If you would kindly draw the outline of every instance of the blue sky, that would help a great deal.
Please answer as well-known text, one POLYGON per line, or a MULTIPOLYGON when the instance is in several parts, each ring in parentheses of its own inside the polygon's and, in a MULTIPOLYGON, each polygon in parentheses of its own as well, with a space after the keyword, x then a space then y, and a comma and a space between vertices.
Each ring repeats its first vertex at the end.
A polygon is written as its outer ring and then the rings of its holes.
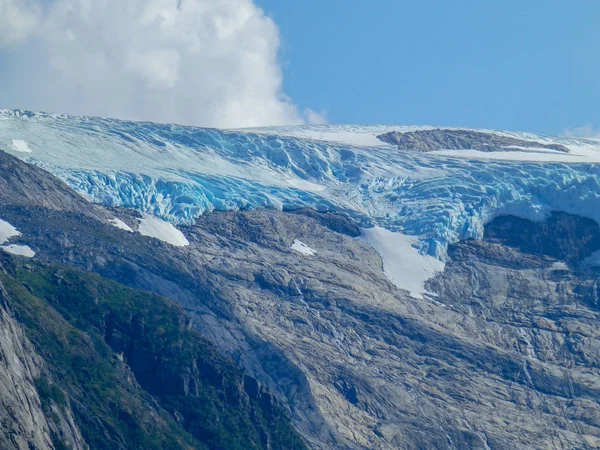
POLYGON ((382 123, 427 124, 495 128, 561 134, 567 129, 590 123, 600 125, 600 61, 597 50, 600 40, 600 0, 447 1, 349 0, 307 0, 301 1, 257 0, 258 5, 276 21, 282 35, 281 57, 284 64, 284 89, 299 105, 328 111, 329 121, 335 123, 382 123))
POLYGON ((320 122, 326 110, 329 123, 388 124, 424 124, 492 128, 560 134, 577 128, 576 133, 600 138, 600 61, 597 50, 600 39, 600 0, 410 0, 152 0, 0 0, 0 108, 14 108, 228 128, 320 122))

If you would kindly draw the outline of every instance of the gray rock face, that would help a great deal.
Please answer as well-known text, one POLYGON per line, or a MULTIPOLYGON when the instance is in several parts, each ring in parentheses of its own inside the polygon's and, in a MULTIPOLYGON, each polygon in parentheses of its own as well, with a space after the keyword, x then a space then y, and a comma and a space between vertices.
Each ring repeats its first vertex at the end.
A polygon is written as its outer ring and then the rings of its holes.
POLYGON ((33 380, 38 377, 42 366, 42 362, 25 336, 22 329, 14 319, 7 294, 0 282, 0 448, 26 450, 33 448, 38 449, 53 449, 49 428, 33 380))
MULTIPOLYGON (((51 406, 53 414, 50 420, 43 410, 42 403, 36 388, 35 382, 45 370, 44 361, 37 354, 15 317, 8 294, 0 281, 0 449, 38 450, 55 449, 51 434, 58 436, 74 450, 83 450, 87 447, 75 422, 70 407, 60 408, 52 402, 51 406)), ((2 261, 4 256, 0 255, 0 273, 5 270, 2 261)))
POLYGON ((429 152, 439 150, 475 150, 487 152, 506 151, 516 150, 515 147, 528 148, 548 149, 566 153, 570 152, 565 146, 556 144, 546 144, 539 142, 533 142, 494 134, 465 130, 431 129, 433 130, 422 130, 411 132, 391 132, 376 136, 382 141, 389 144, 397 145, 399 149, 420 152, 429 152))
MULTIPOLYGON (((454 246, 446 271, 430 282, 429 289, 440 295, 429 300, 413 299, 393 287, 382 274, 380 258, 370 247, 345 235, 335 233, 305 217, 272 211, 207 214, 186 233, 193 246, 182 250, 128 234, 112 246, 91 240, 93 234, 74 231, 65 238, 79 245, 64 249, 51 225, 57 218, 45 215, 46 235, 28 240, 45 257, 84 267, 128 284, 158 292, 180 301, 192 316, 194 325, 288 403, 297 425, 314 448, 546 448, 561 444, 565 448, 585 448, 599 436, 597 420, 600 383, 595 368, 598 342, 592 324, 598 320, 596 310, 584 306, 593 300, 593 280, 567 268, 572 286, 564 289, 564 268, 551 257, 525 254, 503 245, 474 241, 454 246), (297 238, 318 252, 311 257, 294 252, 288 247, 297 238), (157 247, 151 255, 135 253, 144 246, 157 247), (98 255, 110 265, 97 264, 98 255), (587 333, 583 345, 580 341, 582 332, 587 333)), ((60 225, 77 229, 66 216, 61 216, 60 225)), ((38 223, 30 218, 31 236, 38 223)))
POLYGON ((35 167, 24 163, 0 150, 0 203, 28 207, 34 206, 47 208, 52 210, 75 211, 98 219, 115 217, 107 213, 106 209, 90 203, 82 197, 74 193, 72 189, 62 181, 35 167))
MULTIPOLYGON (((594 279, 574 272, 569 288, 564 289, 561 264, 551 257, 524 254, 505 246, 473 241, 459 246, 467 253, 454 252, 447 270, 430 283, 429 288, 440 296, 424 301, 412 299, 390 286, 382 275, 377 255, 368 247, 309 224, 306 228, 287 216, 263 211, 243 214, 249 224, 242 227, 262 230, 254 240, 241 230, 229 230, 216 248, 224 248, 238 235, 253 251, 242 265, 233 263, 249 251, 230 248, 226 259, 222 253, 207 264, 222 276, 216 295, 230 300, 243 326, 276 346, 303 371, 323 418, 344 440, 337 439, 336 447, 375 448, 585 448, 597 442, 600 384, 595 365, 599 342, 593 324, 598 322, 597 310, 584 306, 584 295, 569 296, 569 292, 591 292, 587 302, 593 299, 594 279), (485 309, 478 310, 466 302, 474 295, 478 301, 505 299, 495 325, 485 309), (318 252, 309 258, 286 251, 291 240, 297 238, 318 252), (537 330, 537 322, 545 319, 560 323, 555 332, 537 330), (587 330, 586 342, 581 345, 575 330, 587 330), (282 242, 277 252, 264 247, 282 242), (581 348, 579 357, 573 355, 574 348, 581 348), (579 366, 566 361, 579 358, 579 366), (568 304, 579 305, 576 313, 568 304), (243 270, 244 282, 238 279, 243 270)), ((205 218, 206 222, 223 219, 221 214, 205 218)), ((581 229, 580 221, 572 220, 573 229, 581 229)))
MULTIPOLYGON (((507 357, 498 374, 507 382, 504 392, 496 389, 493 394, 496 410, 505 410, 507 403, 511 403, 512 414, 504 416, 504 440, 506 448, 598 448, 600 434, 598 408, 598 360, 600 345, 597 325, 600 317, 597 301, 597 274, 577 264, 569 264, 546 255, 526 253, 499 244, 482 241, 471 241, 456 245, 451 250, 452 261, 447 265, 445 272, 430 282, 430 288, 441 294, 437 300, 462 317, 457 327, 462 333, 495 350, 481 360, 487 365, 493 352, 507 357)), ((498 420, 502 414, 478 416, 478 421, 498 420)))
POLYGON ((192 318, 192 324, 288 406, 297 427, 313 449, 600 449, 600 308, 597 271, 581 261, 596 248, 597 225, 584 219, 560 214, 539 225, 508 217, 490 223, 483 241, 464 241, 449 249, 450 260, 444 271, 428 282, 429 298, 415 299, 393 286, 383 274, 381 259, 373 249, 343 231, 353 227, 339 227, 316 213, 298 214, 266 210, 206 214, 184 232, 192 245, 181 248, 115 228, 83 211, 49 209, 44 206, 0 203, 0 216, 24 233, 15 241, 27 244, 39 253, 36 257, 90 270, 130 286, 157 292, 181 303, 192 318), (316 251, 312 257, 290 249, 296 238, 316 251), (520 239, 525 226, 529 240, 520 239))
POLYGON ((543 255, 574 263, 581 261, 600 249, 600 226, 593 220, 570 215, 554 211, 544 222, 536 222, 509 216, 498 217, 485 227, 484 240, 515 248, 525 253, 543 255))

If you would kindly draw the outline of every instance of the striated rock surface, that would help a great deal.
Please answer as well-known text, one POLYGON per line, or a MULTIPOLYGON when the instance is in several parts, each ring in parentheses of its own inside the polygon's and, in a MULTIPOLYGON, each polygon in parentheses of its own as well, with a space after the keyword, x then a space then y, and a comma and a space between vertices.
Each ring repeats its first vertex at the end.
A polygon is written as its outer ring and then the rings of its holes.
MULTIPOLYGON (((0 280, 0 448, 25 450, 38 449, 54 449, 57 437, 70 448, 76 450, 88 448, 73 418, 73 413, 68 405, 59 406, 52 403, 52 415, 47 415, 44 406, 44 399, 39 396, 39 380, 48 369, 43 359, 35 350, 22 327, 19 323, 9 296, 0 280)), ((0 273, 12 273, 14 269, 5 255, 0 253, 0 273)))
POLYGON ((21 328, 15 319, 10 305, 8 295, 0 282, 0 448, 26 450, 31 448, 48 449, 53 449, 49 427, 42 409, 34 381, 39 375, 42 368, 42 362, 25 336, 21 328))
POLYGON ((593 220, 558 212, 552 212, 546 220, 540 222, 536 222, 511 216, 500 216, 486 226, 484 237, 486 241, 496 243, 515 248, 524 253, 550 256, 559 260, 575 263, 582 261, 600 249, 600 226, 593 220))
MULTIPOLYGON (((0 216, 23 232, 16 240, 34 248, 37 262, 68 265, 79 270, 91 271, 128 286, 157 293, 181 304, 189 320, 186 324, 214 343, 221 353, 239 363, 246 373, 242 383, 244 392, 264 406, 283 404, 308 445, 316 449, 600 449, 600 353, 598 272, 589 257, 597 250, 598 225, 586 218, 553 213, 543 222, 528 222, 507 215, 487 224, 482 240, 466 240, 449 247, 446 268, 427 283, 428 297, 418 300, 395 288, 383 274, 381 258, 370 246, 356 239, 352 222, 314 212, 298 213, 265 210, 206 213, 192 226, 181 228, 191 245, 176 248, 161 241, 125 231, 83 211, 48 209, 43 203, 0 203, 0 216), (315 251, 311 256, 290 249, 296 239, 315 251)), ((151 367, 164 383, 163 388, 186 393, 194 390, 192 381, 197 370, 218 383, 219 375, 192 364, 180 372, 166 365, 148 364, 149 355, 139 344, 146 325, 132 319, 105 337, 115 354, 121 354, 143 387, 143 368, 151 367)), ((122 209, 118 214, 125 222, 132 219, 131 213, 122 209)))

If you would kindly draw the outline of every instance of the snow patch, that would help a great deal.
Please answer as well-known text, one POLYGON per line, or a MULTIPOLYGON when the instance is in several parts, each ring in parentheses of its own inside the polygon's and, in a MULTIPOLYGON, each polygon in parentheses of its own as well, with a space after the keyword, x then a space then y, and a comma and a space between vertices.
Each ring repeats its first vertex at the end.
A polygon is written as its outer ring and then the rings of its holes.
POLYGON ((563 262, 556 262, 551 266, 550 270, 555 271, 568 271, 569 269, 567 265, 563 262))
POLYGON ((361 235, 358 239, 371 245, 380 256, 382 260, 384 273, 389 280, 399 288, 407 290, 414 298, 422 298, 425 291, 425 282, 431 278, 437 273, 444 270, 445 264, 441 261, 428 255, 422 255, 413 245, 418 243, 419 239, 414 236, 408 236, 401 233, 395 232, 377 226, 369 229, 361 229, 361 235))
POLYGON ((144 214, 144 217, 140 221, 138 232, 142 235, 158 239, 171 245, 181 247, 188 246, 189 242, 182 232, 177 229, 176 227, 169 223, 148 214, 144 214))
POLYGON ((595 163, 600 162, 600 150, 597 145, 567 145, 570 151, 567 153, 541 148, 521 148, 513 146, 514 151, 509 151, 487 152, 475 150, 441 150, 429 153, 433 155, 477 160, 481 159, 503 161, 553 162, 574 163, 595 163))
POLYGON ((296 251, 305 255, 311 256, 317 253, 316 252, 316 251, 300 241, 296 239, 295 239, 293 245, 292 243, 291 249, 296 251))
POLYGON ((117 218, 113 218, 115 219, 109 220, 110 224, 117 228, 130 232, 133 232, 133 229, 126 224, 126 223, 121 220, 117 218))
POLYGON ((27 142, 22 140, 12 140, 12 147, 15 151, 23 153, 32 153, 32 152, 27 142))
POLYGON ((5 221, 0 219, 0 244, 3 244, 11 238, 21 235, 21 233, 17 231, 17 229, 9 223, 5 221))
POLYGON ((292 137, 302 139, 307 139, 358 147, 390 147, 395 148, 396 146, 386 143, 378 139, 377 136, 393 131, 416 131, 422 129, 430 129, 433 127, 405 126, 367 125, 305 125, 307 126, 269 127, 245 129, 239 130, 245 132, 254 132, 262 134, 274 135, 292 137))
POLYGON ((292 187, 306 191, 313 192, 322 192, 328 188, 325 186, 300 179, 289 179, 285 181, 292 187))
POLYGON ((29 247, 25 245, 21 245, 11 244, 12 245, 0 246, 1 249, 11 254, 16 255, 27 257, 31 258, 35 256, 36 253, 29 247))
MULTIPOLYGON (((16 228, 9 223, 5 221, 0 219, 0 244, 5 244, 10 238, 20 236, 21 234, 16 228)), ((22 256, 31 257, 35 256, 35 253, 29 246, 12 244, 10 245, 0 245, 0 248, 9 253, 22 256)))

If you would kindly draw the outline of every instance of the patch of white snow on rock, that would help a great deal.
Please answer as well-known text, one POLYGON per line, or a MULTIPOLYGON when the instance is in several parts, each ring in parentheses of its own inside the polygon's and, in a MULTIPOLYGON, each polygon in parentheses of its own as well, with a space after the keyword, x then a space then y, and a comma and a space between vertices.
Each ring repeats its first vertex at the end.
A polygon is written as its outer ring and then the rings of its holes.
POLYGON ((27 257, 31 258, 35 256, 35 252, 29 247, 25 245, 21 245, 11 244, 12 245, 0 246, 1 249, 11 254, 21 256, 27 257))
POLYGON ((158 239, 171 245, 181 247, 188 246, 189 242, 182 232, 170 223, 164 221, 148 214, 145 214, 141 220, 137 231, 142 235, 158 239))
POLYGON ((291 249, 296 251, 305 255, 312 256, 317 253, 316 252, 316 251, 300 241, 296 239, 295 239, 293 245, 292 243, 291 249))
MULTIPOLYGON (((20 236, 21 234, 16 228, 9 223, 5 221, 0 219, 0 244, 4 244, 10 239, 14 237, 20 236)), ((35 253, 30 247, 23 245, 10 244, 12 245, 0 245, 1 249, 9 253, 16 255, 28 257, 34 257, 35 253)))
POLYGON ((124 222, 117 218, 115 218, 109 221, 114 227, 130 232, 133 232, 133 229, 124 222))
POLYGON ((425 291, 425 282, 431 278, 437 273, 444 270, 445 264, 441 261, 428 255, 423 255, 412 245, 418 243, 418 238, 414 236, 408 236, 401 233, 393 232, 377 226, 369 229, 361 229, 361 235, 358 239, 371 245, 380 256, 382 260, 384 274, 396 287, 409 291, 414 298, 422 298, 425 291))
POLYGON ((26 141, 20 140, 12 140, 12 147, 15 151, 23 153, 32 153, 32 151, 29 147, 28 143, 26 141))
POLYGON ((556 262, 551 266, 550 270, 557 271, 565 271, 569 270, 569 267, 563 262, 556 262))
POLYGON ((9 223, 0 219, 0 244, 3 244, 11 238, 14 237, 19 236, 21 233, 17 231, 17 229, 9 223))

